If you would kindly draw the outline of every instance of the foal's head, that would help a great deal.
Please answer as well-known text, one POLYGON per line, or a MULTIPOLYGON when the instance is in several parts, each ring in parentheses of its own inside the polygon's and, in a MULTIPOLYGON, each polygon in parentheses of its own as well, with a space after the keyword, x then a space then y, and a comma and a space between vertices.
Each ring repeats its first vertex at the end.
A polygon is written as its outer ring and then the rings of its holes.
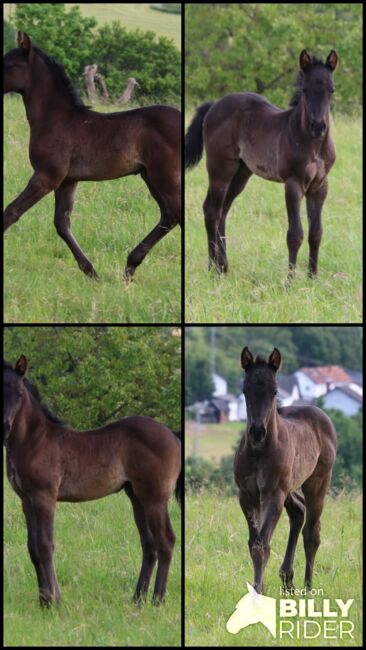
POLYGON ((241 360, 242 366, 245 371, 245 377, 243 390, 246 402, 247 412, 247 428, 250 442, 252 446, 258 448, 262 447, 266 439, 267 433, 267 428, 273 411, 276 407, 277 384, 276 375, 281 363, 281 354, 276 347, 269 357, 268 362, 264 359, 258 356, 255 360, 248 347, 244 347, 241 356, 241 360))
POLYGON ((14 420, 21 407, 23 395, 26 389, 23 381, 28 365, 26 357, 21 355, 14 368, 9 364, 4 361, 3 386, 3 412, 4 444, 6 444, 8 440, 14 420))
POLYGON ((300 93, 308 120, 310 132, 312 138, 319 138, 325 135, 328 125, 329 120, 328 116, 331 97, 335 89, 332 74, 337 65, 338 59, 336 52, 333 49, 329 54, 325 64, 315 58, 310 56, 306 50, 303 50, 300 55, 299 63, 300 65, 300 71, 297 82, 300 93))

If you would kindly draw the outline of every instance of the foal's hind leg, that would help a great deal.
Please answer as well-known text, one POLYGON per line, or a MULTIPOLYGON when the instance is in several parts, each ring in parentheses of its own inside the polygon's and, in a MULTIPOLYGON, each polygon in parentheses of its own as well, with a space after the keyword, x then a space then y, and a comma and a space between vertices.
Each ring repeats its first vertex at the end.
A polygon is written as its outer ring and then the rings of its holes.
POLYGON ((158 565, 153 598, 154 604, 158 604, 164 600, 166 589, 168 574, 176 538, 170 522, 168 511, 167 502, 154 502, 150 501, 144 504, 144 509, 148 526, 151 531, 158 557, 158 565))
POLYGON ((318 254, 322 236, 322 230, 321 215, 322 207, 326 198, 328 190, 328 184, 326 178, 319 189, 314 192, 309 192, 306 196, 307 211, 309 226, 309 233, 308 237, 309 245, 309 277, 313 277, 317 274, 318 254))
POLYGON ((221 234, 219 234, 219 230, 223 217, 223 207, 226 196, 231 183, 238 169, 239 160, 219 160, 215 158, 214 163, 208 161, 209 188, 203 206, 208 242, 209 264, 209 270, 213 265, 218 272, 227 272, 228 265, 225 248, 223 242, 226 213, 221 228, 221 234))
POLYGON ((93 278, 98 278, 97 274, 91 262, 85 255, 79 246, 71 231, 71 225, 70 216, 73 208, 74 198, 77 182, 64 181, 55 192, 55 212, 54 223, 58 234, 63 239, 70 249, 74 256, 81 270, 87 275, 93 278))
MULTIPOLYGON (((181 200, 180 179, 177 183, 176 174, 171 175, 167 174, 162 185, 161 179, 159 174, 156 179, 154 174, 143 171, 141 175, 146 183, 151 194, 158 204, 160 208, 161 215, 159 223, 152 230, 138 245, 128 256, 123 278, 128 281, 132 279, 136 269, 142 262, 153 246, 157 243, 177 225, 181 223, 181 200)), ((158 175, 160 170, 156 170, 158 175)))
POLYGON ((312 578, 315 555, 320 544, 320 518, 323 508, 325 495, 330 483, 331 477, 331 471, 323 477, 311 477, 303 484, 302 489, 305 497, 306 507, 306 521, 303 530, 303 536, 306 559, 305 582, 305 586, 310 589, 312 585, 312 578))
POLYGON ((218 229, 218 238, 219 254, 222 260, 221 265, 225 273, 228 269, 228 264, 226 254, 226 238, 225 234, 226 218, 229 211, 234 200, 244 189, 252 173, 246 165, 240 160, 238 168, 230 183, 224 202, 222 210, 222 215, 218 229))
POLYGON ((288 543, 284 560, 280 569, 279 574, 282 579, 284 588, 289 589, 294 589, 293 580, 293 564, 296 547, 300 531, 304 522, 305 514, 305 502, 303 497, 300 493, 294 492, 289 494, 284 504, 290 521, 290 531, 288 543))
POLYGON ((138 581, 134 595, 135 602, 139 602, 144 599, 148 591, 152 573, 157 559, 157 554, 153 536, 148 526, 143 506, 135 494, 131 484, 127 483, 125 486, 125 490, 130 499, 132 504, 135 521, 139 531, 143 555, 142 565, 138 581))

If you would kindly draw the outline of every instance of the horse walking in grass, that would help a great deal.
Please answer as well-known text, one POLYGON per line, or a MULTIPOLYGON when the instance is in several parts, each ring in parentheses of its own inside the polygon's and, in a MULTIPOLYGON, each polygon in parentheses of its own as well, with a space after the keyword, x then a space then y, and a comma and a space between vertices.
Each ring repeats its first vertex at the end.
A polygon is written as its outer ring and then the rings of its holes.
POLYGON ((96 278, 97 274, 91 262, 84 253, 72 233, 70 220, 78 181, 99 181, 131 175, 140 175, 160 209, 160 221, 128 256, 124 274, 125 280, 130 280, 150 249, 181 221, 181 113, 173 107, 157 105, 121 112, 103 114, 90 110, 83 103, 67 77, 62 66, 33 44, 25 32, 17 32, 17 47, 4 56, 4 93, 15 92, 22 95, 30 128, 29 156, 34 172, 25 189, 4 211, 4 231, 47 194, 53 191, 55 196, 54 224, 57 232, 71 250, 80 268, 86 275, 96 278))
POLYGON ((198 163, 205 147, 209 184, 208 191, 203 207, 208 240, 209 265, 224 273, 228 272, 228 263, 226 251, 226 217, 234 200, 244 189, 252 173, 267 180, 284 183, 288 220, 287 243, 289 254, 289 277, 294 273, 298 251, 303 240, 303 231, 300 215, 300 204, 305 195, 309 225, 309 273, 311 277, 317 274, 319 248, 322 236, 322 208, 328 192, 327 176, 335 160, 335 150, 330 131, 330 102, 334 89, 332 74, 336 68, 338 59, 335 51, 331 50, 324 64, 303 49, 299 57, 300 68, 296 83, 297 89, 288 110, 282 110, 273 105, 264 97, 250 92, 229 94, 219 101, 205 103, 199 107, 186 135, 185 148, 185 165, 188 170, 198 163))
POLYGON ((57 501, 78 502, 93 500, 124 490, 130 499, 142 549, 142 565, 134 596, 134 601, 139 602, 146 597, 154 566, 158 562, 153 600, 156 605, 164 599, 175 538, 168 512, 168 501, 175 488, 177 500, 181 503, 181 444, 178 435, 152 418, 140 416, 126 417, 114 423, 81 432, 67 426, 41 403, 38 391, 26 378, 27 360, 22 354, 14 367, 5 361, 3 380, 4 400, 3 417, 8 479, 21 500, 28 531, 28 550, 37 574, 40 603, 47 606, 61 600, 54 564, 54 520, 57 501))

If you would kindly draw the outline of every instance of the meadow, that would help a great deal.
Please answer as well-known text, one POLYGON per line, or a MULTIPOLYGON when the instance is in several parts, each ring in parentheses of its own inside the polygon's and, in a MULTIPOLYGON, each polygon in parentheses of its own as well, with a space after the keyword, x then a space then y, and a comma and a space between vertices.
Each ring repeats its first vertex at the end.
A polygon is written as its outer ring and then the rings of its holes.
MULTIPOLYGON (((153 10, 148 3, 84 3, 79 5, 81 15, 88 18, 93 17, 97 19, 99 25, 116 21, 128 29, 134 30, 139 29, 143 31, 155 31, 158 37, 166 37, 174 40, 177 47, 181 49, 181 16, 159 11, 153 10)), ((10 14, 10 3, 4 3, 4 15, 7 20, 10 14)), ((66 3, 65 7, 69 9, 75 5, 72 3, 66 3)))
POLYGON ((181 512, 175 500, 170 501, 170 515, 177 538, 170 571, 165 605, 156 608, 151 603, 152 589, 147 602, 141 608, 132 603, 132 598, 141 564, 141 550, 138 531, 134 521, 129 498, 122 492, 104 499, 87 503, 61 503, 57 505, 55 526, 56 568, 62 599, 61 606, 43 610, 39 607, 36 575, 27 550, 26 529, 20 500, 5 480, 4 527, 5 531, 4 548, 4 645, 8 647, 57 646, 119 646, 181 646, 181 512))
MULTIPOLYGON (((337 160, 329 175, 329 193, 323 209, 323 236, 319 258, 319 277, 311 281, 307 276, 308 252, 305 200, 302 204, 302 219, 305 237, 299 253, 296 277, 289 287, 287 280, 288 253, 286 242, 287 220, 283 184, 268 182, 257 177, 251 177, 245 190, 234 202, 227 219, 227 248, 229 263, 229 274, 222 278, 213 270, 208 273, 207 242, 202 206, 207 190, 207 174, 204 160, 185 176, 185 320, 190 323, 353 323, 362 321, 362 175, 361 154, 362 128, 360 118, 335 116, 333 131, 337 154, 337 160)), ((187 116, 187 126, 192 117, 192 113, 187 116)))
MULTIPOLYGON (((159 209, 140 176, 130 176, 125 178, 100 182, 81 182, 78 186, 72 220, 73 234, 93 264, 100 278, 98 282, 92 281, 81 272, 69 249, 57 234, 53 223, 54 203, 53 193, 45 197, 28 211, 6 232, 4 248, 4 320, 8 323, 70 323, 153 323, 176 322, 181 320, 181 268, 180 264, 181 232, 178 226, 156 245, 136 272, 134 281, 127 286, 123 281, 122 276, 128 253, 142 240, 159 221, 159 209)), ((28 157, 29 129, 22 100, 17 96, 5 96, 4 200, 6 205, 23 190, 33 173, 28 157)), ((120 110, 112 106, 96 106, 95 110, 106 111, 120 110)))
MULTIPOLYGON (((361 569, 362 547, 362 514, 361 496, 357 494, 341 494, 336 497, 327 497, 322 518, 321 544, 315 559, 313 588, 323 588, 324 594, 321 598, 314 596, 315 603, 320 606, 323 598, 348 600, 354 599, 348 618, 354 623, 354 640, 316 638, 274 639, 262 624, 248 626, 235 636, 226 631, 226 622, 233 612, 236 604, 247 592, 246 581, 252 584, 253 572, 247 545, 247 526, 236 497, 223 497, 219 492, 205 491, 200 494, 186 493, 185 509, 185 641, 187 646, 207 646, 224 647, 228 646, 269 647, 276 646, 323 647, 362 646, 362 580, 361 569)), ((271 547, 271 554, 265 573, 265 595, 279 599, 280 580, 278 571, 283 559, 289 531, 287 516, 283 512, 273 537, 271 547)), ((294 583, 298 588, 303 587, 305 560, 301 536, 300 536, 294 563, 294 583)))

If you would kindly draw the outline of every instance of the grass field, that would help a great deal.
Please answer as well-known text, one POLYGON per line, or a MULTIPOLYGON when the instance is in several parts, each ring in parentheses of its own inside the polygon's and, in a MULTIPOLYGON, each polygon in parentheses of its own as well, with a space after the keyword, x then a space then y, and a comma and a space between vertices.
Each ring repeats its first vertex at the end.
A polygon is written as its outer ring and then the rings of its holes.
POLYGON ((181 514, 177 503, 171 499, 170 512, 177 539, 171 567, 165 604, 158 608, 152 606, 151 599, 139 609, 131 602, 141 563, 141 552, 138 532, 134 522, 130 500, 122 493, 101 500, 79 504, 62 503, 57 505, 55 529, 56 567, 62 598, 61 606, 44 611, 39 607, 36 575, 27 550, 26 531, 20 500, 5 481, 4 598, 4 645, 8 647, 57 646, 118 646, 180 646, 181 640, 181 514))
MULTIPOLYGON (((80 245, 95 267, 100 278, 99 282, 92 281, 81 272, 69 249, 57 234, 53 224, 54 202, 53 194, 48 195, 26 213, 6 232, 4 248, 4 319, 7 323, 45 323, 177 322, 181 320, 181 268, 180 264, 181 232, 178 227, 157 244, 136 272, 135 281, 126 287, 121 278, 128 254, 159 221, 159 209, 140 177, 131 176, 111 181, 79 183, 72 219, 73 232, 80 245)), ((5 206, 23 190, 33 172, 28 157, 29 131, 22 100, 17 96, 6 96, 5 101, 5 150, 4 154, 5 206)), ((119 110, 109 106, 108 111, 119 110)), ((96 110, 108 110, 98 106, 96 110)))
POLYGON ((239 439, 239 433, 243 432, 245 426, 245 422, 228 422, 221 424, 205 424, 199 425, 198 429, 193 421, 186 421, 185 426, 185 457, 191 456, 194 446, 199 457, 209 460, 218 462, 224 456, 232 454, 234 445, 236 445, 239 439))
MULTIPOLYGON (((177 47, 181 49, 181 16, 154 10, 146 3, 84 3, 79 5, 82 16, 96 18, 99 24, 111 23, 113 21, 118 21, 125 27, 132 30, 139 29, 143 31, 153 31, 159 36, 164 36, 173 39, 177 47)), ((4 16, 6 20, 9 16, 9 3, 4 3, 4 16)), ((66 3, 66 8, 70 8, 76 5, 66 3)))
POLYGON ((308 251, 305 201, 302 205, 302 218, 305 234, 298 258, 297 277, 289 288, 286 281, 288 258, 286 241, 287 221, 283 185, 252 177, 245 190, 233 204, 227 220, 227 247, 229 263, 228 277, 219 277, 215 271, 207 272, 207 243, 202 207, 207 190, 207 174, 204 161, 186 175, 185 196, 186 321, 192 323, 331 323, 353 323, 362 321, 362 219, 361 200, 362 175, 361 154, 362 131, 360 119, 343 118, 339 116, 335 120, 333 131, 337 153, 337 160, 329 176, 329 193, 323 209, 323 239, 320 250, 318 279, 314 281, 307 278, 308 251))
MULTIPOLYGON (((185 594, 185 640, 187 646, 237 646, 241 647, 304 646, 362 646, 362 583, 361 568, 362 548, 361 495, 341 495, 336 498, 327 497, 322 518, 321 544, 316 557, 313 586, 324 590, 324 598, 330 598, 333 605, 335 597, 343 600, 354 599, 349 618, 355 625, 354 641, 319 637, 314 639, 274 639, 266 628, 261 624, 246 627, 235 636, 226 631, 226 623, 240 598, 247 592, 246 581, 252 583, 253 578, 247 543, 247 527, 237 498, 224 498, 219 493, 205 492, 199 495, 187 494, 185 502, 185 594)), ((278 598, 280 583, 278 571, 284 555, 288 534, 288 519, 283 513, 272 539, 270 558, 265 573, 265 588, 267 596, 278 598)), ((305 563, 302 541, 300 537, 294 565, 296 587, 302 587, 305 563)), ((320 605, 322 599, 315 597, 316 604, 320 605)))

